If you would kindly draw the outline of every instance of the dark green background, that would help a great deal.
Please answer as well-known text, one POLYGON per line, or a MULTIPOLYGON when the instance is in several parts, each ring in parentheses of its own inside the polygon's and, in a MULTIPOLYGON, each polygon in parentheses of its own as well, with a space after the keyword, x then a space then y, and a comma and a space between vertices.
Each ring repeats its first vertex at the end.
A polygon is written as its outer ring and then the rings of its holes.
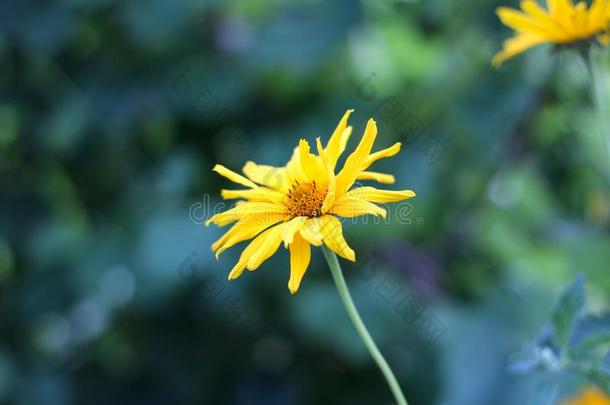
POLYGON ((281 165, 301 138, 326 140, 347 108, 354 108, 352 149, 370 116, 378 119, 377 150, 402 140, 403 152, 376 167, 396 175, 396 188, 416 190, 417 198, 390 209, 390 223, 346 224, 347 239, 357 252, 358 262, 342 263, 357 306, 396 373, 411 405, 537 404, 534 396, 549 385, 545 377, 510 375, 507 360, 541 329, 559 290, 579 271, 587 276, 590 309, 603 309, 609 296, 610 196, 601 132, 590 101, 586 71, 574 54, 540 47, 493 70, 489 61, 510 33, 494 16, 498 2, 429 0, 414 3, 388 0, 155 1, 72 0, 60 2, 1 2, 0 11, 0 403, 15 404, 390 404, 392 397, 345 314, 319 250, 314 251, 312 263, 297 296, 288 292, 289 260, 284 248, 258 270, 230 283, 225 278, 243 246, 234 247, 216 262, 209 246, 223 230, 201 225, 220 201, 219 192, 229 182, 210 171, 216 162, 238 171, 247 160, 281 165))

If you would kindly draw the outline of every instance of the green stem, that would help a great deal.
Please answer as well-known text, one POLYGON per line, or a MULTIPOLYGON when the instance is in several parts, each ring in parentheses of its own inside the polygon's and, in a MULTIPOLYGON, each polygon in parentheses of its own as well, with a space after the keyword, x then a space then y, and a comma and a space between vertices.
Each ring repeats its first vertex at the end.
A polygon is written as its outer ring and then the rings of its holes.
POLYGON ((606 155, 609 165, 610 163, 610 127, 607 118, 607 97, 606 92, 607 90, 604 73, 600 69, 598 63, 596 63, 595 56, 596 50, 594 46, 591 46, 587 55, 583 55, 590 76, 591 88, 591 94, 598 117, 602 127, 606 155))
POLYGON ((365 345, 378 366, 381 370, 396 400, 399 405, 408 405, 408 404, 395 376, 370 335, 359 314, 353 302, 341 270, 336 254, 323 245, 322 247, 323 251, 339 293, 349 316, 365 345))

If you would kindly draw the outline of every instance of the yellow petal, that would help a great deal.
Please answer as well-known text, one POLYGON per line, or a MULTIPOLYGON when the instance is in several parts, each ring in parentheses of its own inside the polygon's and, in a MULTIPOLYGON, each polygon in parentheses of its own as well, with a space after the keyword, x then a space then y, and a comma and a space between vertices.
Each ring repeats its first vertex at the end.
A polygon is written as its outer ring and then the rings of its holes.
POLYGON ((521 9, 529 16, 536 19, 541 19, 550 17, 547 11, 542 7, 540 5, 536 0, 523 0, 520 4, 521 9))
POLYGON ((326 152, 328 156, 330 162, 333 169, 336 165, 338 159, 344 150, 350 135, 351 135, 351 127, 348 131, 347 123, 351 114, 355 110, 349 109, 344 115, 337 126, 330 138, 327 144, 326 148, 326 152))
POLYGON ((493 58, 492 63, 495 67, 499 67, 503 62, 525 51, 530 48, 548 41, 538 37, 523 34, 516 36, 505 41, 503 50, 497 53, 493 58))
POLYGON ((212 245, 212 250, 214 251, 217 259, 221 253, 238 243, 255 237, 258 233, 264 230, 270 226, 280 222, 286 221, 289 217, 287 214, 261 214, 263 215, 249 217, 239 221, 232 226, 227 232, 212 245))
POLYGON ((364 171, 358 174, 357 180, 372 180, 384 184, 392 184, 396 181, 393 175, 376 172, 364 171))
POLYGON ((288 162, 286 166, 286 173, 288 181, 290 187, 294 182, 303 183, 307 181, 307 177, 302 167, 300 157, 301 154, 299 145, 293 151, 292 157, 288 162))
POLYGON ((496 12, 501 21, 507 26, 520 33, 525 33, 550 39, 553 33, 541 20, 535 19, 520 11, 505 7, 499 7, 496 12))
POLYGON ((384 218, 386 217, 386 210, 370 202, 357 198, 345 196, 336 202, 329 212, 329 213, 338 215, 338 216, 350 218, 365 215, 369 215, 380 216, 384 218))
POLYGON ((499 18, 503 24, 516 31, 535 31, 540 28, 540 26, 536 19, 535 19, 521 11, 508 7, 501 6, 496 9, 496 13, 499 18))
POLYGON ((348 245, 344 238, 341 222, 335 217, 331 215, 326 215, 321 218, 321 230, 323 237, 324 244, 330 249, 342 257, 351 261, 355 261, 355 253, 348 245))
POLYGON ((402 143, 398 142, 390 147, 377 152, 371 154, 367 159, 363 169, 367 168, 377 161, 381 159, 391 157, 395 155, 400 151, 402 143))
POLYGON ((342 169, 338 175, 336 181, 336 198, 340 198, 352 185, 356 179, 358 174, 362 169, 369 155, 377 134, 377 127, 374 120, 370 119, 367 124, 364 134, 359 144, 356 149, 347 159, 342 169))
POLYGON ((305 224, 307 217, 302 216, 300 217, 296 217, 292 219, 286 223, 282 230, 282 238, 284 242, 284 246, 287 247, 293 241, 295 233, 299 232, 305 224))
POLYGON ((299 151, 301 168, 305 174, 307 181, 315 180, 317 175, 317 165, 315 161, 315 157, 310 152, 310 148, 309 144, 306 140, 302 139, 299 142, 299 151))
POLYGON ((307 269, 310 262, 311 252, 310 244, 297 233, 289 247, 290 251, 290 278, 288 283, 288 287, 291 293, 294 294, 298 291, 301 281, 307 269))
POLYGON ((255 252, 252 253, 249 258, 247 264, 247 268, 250 272, 256 270, 261 264, 275 253, 281 244, 282 238, 281 232, 286 224, 281 224, 272 228, 264 241, 255 252))
POLYGON ((300 230, 300 235, 307 241, 311 244, 315 246, 321 246, 323 242, 321 241, 323 240, 321 232, 320 222, 319 218, 311 218, 306 221, 304 225, 300 230))
POLYGON ((281 231, 283 224, 280 224, 266 230, 257 236, 244 250, 241 254, 238 262, 233 268, 229 274, 228 279, 232 280, 240 276, 246 267, 251 270, 253 270, 276 251, 281 241, 281 231))
POLYGON ((263 214, 267 214, 271 215, 276 214, 287 214, 288 212, 286 207, 282 204, 277 204, 265 202, 242 202, 244 203, 238 204, 233 208, 221 213, 215 215, 204 224, 208 227, 210 223, 214 223, 219 226, 223 226, 228 224, 250 216, 263 214))
POLYGON ((574 23, 573 22, 576 32, 580 35, 577 35, 583 37, 589 35, 588 26, 588 11, 587 6, 584 2, 580 2, 576 5, 574 15, 572 16, 574 23))
MULTIPOLYGON (((229 274, 229 280, 233 280, 240 276, 246 268, 253 255, 260 251, 264 245, 268 244, 268 239, 272 242, 280 237, 282 223, 266 230, 256 237, 244 250, 239 257, 239 260, 231 270, 229 274)), ((280 242, 278 240, 278 247, 280 242)))
POLYGON ((589 13, 590 22, 594 26, 603 29, 607 24, 610 16, 607 15, 610 4, 609 0, 593 0, 589 13))
POLYGON ((571 0, 548 0, 549 13, 557 23, 561 25, 564 30, 567 37, 572 37, 577 33, 574 26, 573 21, 570 20, 574 12, 573 4, 571 0))
POLYGON ((408 190, 392 191, 394 190, 382 190, 367 186, 365 187, 361 187, 350 190, 346 195, 348 197, 353 197, 376 203, 382 203, 397 202, 415 197, 415 192, 408 190))
POLYGON ((243 190, 231 190, 225 189, 221 190, 221 194, 224 199, 245 199, 250 201, 265 202, 281 202, 285 199, 285 195, 277 191, 265 188, 259 187, 259 188, 243 190))
POLYGON ((212 170, 234 182, 246 187, 255 188, 257 187, 257 185, 243 176, 230 170, 222 165, 216 164, 212 170))
POLYGON ((335 199, 336 180, 333 168, 327 155, 321 144, 320 138, 316 138, 316 143, 317 149, 326 171, 324 179, 327 184, 327 191, 321 210, 322 213, 326 213, 334 203, 335 199))
POLYGON ((540 6, 536 0, 523 0, 521 3, 521 7, 526 15, 536 20, 545 27, 547 31, 546 36, 550 39, 560 41, 572 35, 570 27, 562 24, 561 20, 554 16, 549 15, 547 11, 540 6))
POLYGON ((573 4, 571 0, 547 0, 548 5, 550 13, 553 14, 563 14, 567 11, 572 9, 573 8, 573 4))
POLYGON ((266 165, 258 165, 251 161, 247 161, 242 170, 244 174, 254 182, 271 188, 275 190, 287 191, 290 186, 289 182, 287 178, 285 168, 266 165))
MULTIPOLYGON (((340 143, 339 154, 333 165, 335 167, 338 160, 345 150, 348 142, 351 136, 353 130, 353 126, 348 126, 343 132, 340 143)), ((332 164, 332 159, 331 162, 332 164)))

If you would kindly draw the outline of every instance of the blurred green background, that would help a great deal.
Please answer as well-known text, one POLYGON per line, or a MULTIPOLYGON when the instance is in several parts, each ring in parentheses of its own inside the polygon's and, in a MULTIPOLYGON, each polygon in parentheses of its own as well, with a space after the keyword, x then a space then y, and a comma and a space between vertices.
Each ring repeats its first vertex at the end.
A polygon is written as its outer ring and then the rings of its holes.
POLYGON ((403 141, 400 155, 377 165, 380 171, 396 173, 396 188, 413 188, 418 196, 405 205, 390 207, 390 223, 347 224, 347 239, 357 252, 358 263, 342 263, 357 306, 397 375, 411 405, 538 404, 534 396, 549 385, 546 377, 513 375, 507 369, 508 359, 540 330, 559 291, 579 272, 585 273, 592 311, 604 309, 609 296, 610 194, 599 125, 591 105, 585 68, 572 54, 540 47, 493 70, 489 60, 510 32, 497 21, 494 10, 500 1, 283 0, 217 1, 68 0, 61 2, 1 2, 0 12, 0 404, 391 404, 392 396, 345 314, 320 251, 316 251, 298 295, 288 293, 289 259, 284 248, 258 270, 230 283, 225 279, 243 246, 234 247, 216 261, 209 246, 225 230, 201 225, 220 204, 219 190, 230 184, 210 170, 216 162, 238 171, 246 161, 283 165, 299 138, 327 140, 345 110, 354 107, 352 148, 370 116, 377 119, 380 131, 376 149, 403 141))

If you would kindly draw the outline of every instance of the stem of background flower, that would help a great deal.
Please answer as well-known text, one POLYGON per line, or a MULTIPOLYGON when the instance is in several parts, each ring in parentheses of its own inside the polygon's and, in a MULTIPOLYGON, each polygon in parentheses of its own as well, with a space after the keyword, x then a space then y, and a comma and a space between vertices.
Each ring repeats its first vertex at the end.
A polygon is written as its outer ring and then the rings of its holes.
POLYGON ((405 397, 391 369, 374 342, 362 320, 353 302, 341 270, 336 254, 325 246, 321 246, 338 290, 349 316, 367 348, 383 374, 396 400, 399 405, 408 405, 405 397))
POLYGON ((607 117, 607 90, 604 73, 600 69, 599 65, 595 59, 596 48, 592 45, 588 51, 588 55, 583 55, 583 58, 588 69, 591 85, 591 94, 602 128, 605 146, 606 156, 609 165, 608 168, 608 174, 610 177, 610 126, 607 117))

